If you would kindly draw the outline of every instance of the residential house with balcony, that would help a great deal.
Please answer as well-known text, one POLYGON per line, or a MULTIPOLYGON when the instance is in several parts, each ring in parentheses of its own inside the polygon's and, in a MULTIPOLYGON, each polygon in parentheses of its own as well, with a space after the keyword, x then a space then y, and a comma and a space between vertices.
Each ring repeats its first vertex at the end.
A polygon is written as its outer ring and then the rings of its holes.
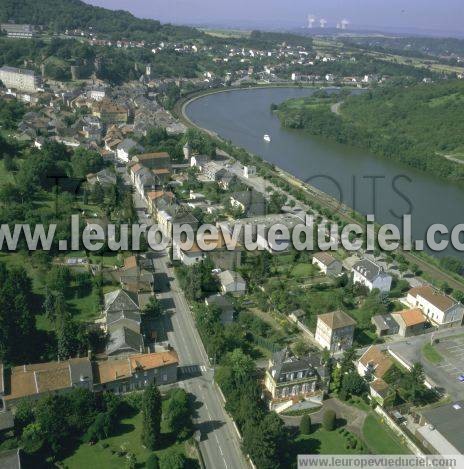
POLYGON ((286 348, 273 354, 266 369, 264 383, 268 396, 270 409, 279 412, 288 409, 294 404, 303 400, 310 400, 316 402, 321 402, 325 391, 328 378, 328 373, 326 368, 319 353, 314 353, 301 357, 297 357, 292 354, 289 349, 286 348))

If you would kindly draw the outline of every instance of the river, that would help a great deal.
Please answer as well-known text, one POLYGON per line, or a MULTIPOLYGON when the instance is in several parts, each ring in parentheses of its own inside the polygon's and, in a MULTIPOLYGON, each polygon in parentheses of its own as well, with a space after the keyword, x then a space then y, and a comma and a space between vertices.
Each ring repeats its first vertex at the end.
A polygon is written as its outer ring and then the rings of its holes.
MULTIPOLYGON (((334 143, 299 130, 282 129, 278 118, 269 110, 272 103, 278 104, 288 99, 311 95, 314 90, 303 88, 264 88, 233 91, 208 95, 193 101, 186 107, 186 114, 194 123, 219 135, 272 163, 340 200, 363 214, 374 214, 378 223, 394 223, 401 227, 401 215, 410 213, 412 217, 412 233, 414 239, 424 239, 427 227, 435 223, 442 223, 450 229, 457 224, 464 223, 464 188, 393 161, 375 156, 364 150, 334 143), (273 140, 269 143, 264 141, 263 134, 269 134, 273 140)), ((459 255, 450 248, 444 251, 447 255, 459 255)))

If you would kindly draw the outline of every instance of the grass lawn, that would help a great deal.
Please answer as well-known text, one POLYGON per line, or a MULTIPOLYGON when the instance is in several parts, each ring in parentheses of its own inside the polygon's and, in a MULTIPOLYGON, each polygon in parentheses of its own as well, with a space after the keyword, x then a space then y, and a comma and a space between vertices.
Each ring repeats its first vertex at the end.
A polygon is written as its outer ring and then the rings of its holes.
POLYGON ((354 406, 361 410, 366 412, 370 412, 371 411, 371 407, 362 398, 358 396, 353 396, 348 402, 349 404, 354 406))
MULTIPOLYGON (((85 444, 81 444, 72 455, 65 459, 62 463, 69 469, 93 468, 106 469, 119 469, 126 466, 127 460, 124 456, 118 456, 116 452, 123 450, 127 452, 132 452, 136 456, 138 467, 143 467, 151 451, 142 447, 141 442, 142 414, 139 413, 134 416, 122 419, 115 431, 115 435, 100 442, 94 445, 85 444)), ((185 443, 175 443, 163 450, 155 451, 158 455, 167 451, 176 451, 185 454, 185 443)))
POLYGON ((296 454, 359 454, 358 450, 346 448, 346 437, 337 431, 327 431, 320 425, 312 425, 316 429, 309 435, 298 435, 295 440, 295 446, 296 454))
POLYGON ((290 275, 294 278, 305 278, 312 277, 320 272, 319 271, 314 265, 313 265, 309 263, 298 263, 292 270, 290 275))
POLYGON ((98 318, 100 311, 99 303, 98 292, 96 288, 92 288, 91 292, 87 296, 76 298, 70 298, 67 302, 74 314, 73 315, 75 319, 79 321, 86 322, 93 321, 98 318))
POLYGON ((434 346, 429 343, 424 344, 424 345, 422 349, 422 353, 423 355, 426 359, 427 360, 433 364, 437 364, 441 362, 443 359, 442 355, 438 352, 434 346))
POLYGON ((410 454, 406 446, 402 444, 398 437, 383 423, 375 416, 371 414, 366 417, 363 428, 364 441, 372 453, 381 455, 384 454, 410 454))

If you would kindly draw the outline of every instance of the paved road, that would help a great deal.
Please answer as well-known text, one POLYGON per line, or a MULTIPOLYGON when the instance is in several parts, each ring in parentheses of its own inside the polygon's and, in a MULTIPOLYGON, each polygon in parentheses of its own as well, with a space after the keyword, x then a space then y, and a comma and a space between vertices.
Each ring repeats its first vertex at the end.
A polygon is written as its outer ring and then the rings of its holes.
MULTIPOLYGON (((169 341, 174 347, 179 355, 181 380, 179 385, 194 396, 196 413, 194 420, 196 429, 200 430, 202 437, 199 445, 207 469, 240 469, 249 467, 242 453, 238 436, 232 420, 224 409, 223 403, 219 390, 213 380, 213 371, 197 330, 188 304, 171 268, 168 267, 168 257, 166 252, 147 254, 152 258, 157 280, 163 282, 161 286, 162 292, 157 295, 167 310, 163 323, 164 331, 169 341)), ((140 223, 151 225, 151 221, 140 209, 145 208, 145 203, 135 193, 134 200, 140 223)))
MULTIPOLYGON (((455 400, 459 400, 464 399, 464 384, 459 382, 456 378, 456 373, 452 374, 448 368, 445 368, 440 365, 435 365, 429 362, 423 357, 422 350, 424 344, 430 343, 433 335, 433 339, 440 339, 440 345, 449 341, 454 337, 464 335, 464 327, 455 327, 457 328, 445 329, 442 331, 410 337, 399 342, 387 344, 381 347, 389 349, 398 355, 410 365, 419 362, 423 365, 425 374, 431 379, 434 384, 441 388, 455 400)), ((464 363, 460 360, 449 360, 455 362, 455 366, 463 366, 457 371, 464 374, 464 363)), ((448 359, 444 352, 439 350, 448 359)), ((459 344, 459 348, 464 347, 459 344)))

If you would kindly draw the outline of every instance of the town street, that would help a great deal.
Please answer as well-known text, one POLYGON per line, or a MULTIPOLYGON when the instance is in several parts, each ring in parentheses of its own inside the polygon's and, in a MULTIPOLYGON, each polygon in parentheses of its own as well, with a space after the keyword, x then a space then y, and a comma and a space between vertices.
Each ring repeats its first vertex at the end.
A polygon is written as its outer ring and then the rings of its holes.
MULTIPOLYGON (((158 285, 162 291, 157 296, 167 309, 163 322, 168 340, 178 353, 180 362, 180 386, 195 397, 195 428, 201 432, 201 439, 199 446, 207 468, 214 468, 239 469, 249 467, 240 448, 239 437, 231 417, 226 413, 218 386, 213 381, 213 370, 197 330, 188 304, 174 274, 173 269, 168 266, 168 256, 166 252, 158 253, 147 253, 152 257, 157 281, 164 281, 164 285, 158 285)), ((152 221, 144 212, 146 205, 138 194, 134 194, 134 204, 137 211, 140 223, 151 225, 152 221)))

